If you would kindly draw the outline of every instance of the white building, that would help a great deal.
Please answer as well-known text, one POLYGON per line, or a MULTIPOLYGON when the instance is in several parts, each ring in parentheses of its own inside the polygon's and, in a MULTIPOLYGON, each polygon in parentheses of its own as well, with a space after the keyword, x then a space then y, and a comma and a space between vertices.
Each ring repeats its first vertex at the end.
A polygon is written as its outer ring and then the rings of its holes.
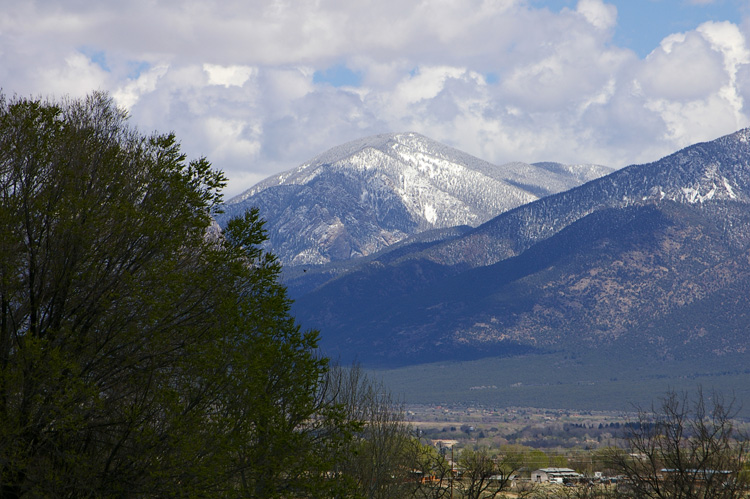
POLYGON ((545 468, 543 469, 536 470, 531 473, 531 482, 538 482, 564 483, 565 480, 575 480, 579 479, 581 475, 577 473, 573 470, 568 468, 545 468))

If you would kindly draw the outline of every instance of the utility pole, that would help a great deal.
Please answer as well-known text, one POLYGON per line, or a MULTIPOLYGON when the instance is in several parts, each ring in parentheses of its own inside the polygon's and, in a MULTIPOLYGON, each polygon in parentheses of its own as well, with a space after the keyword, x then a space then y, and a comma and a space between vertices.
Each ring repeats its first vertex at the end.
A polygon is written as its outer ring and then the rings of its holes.
POLYGON ((451 445, 451 467, 450 488, 450 499, 453 499, 453 485, 454 475, 455 465, 454 460, 453 445, 451 445))

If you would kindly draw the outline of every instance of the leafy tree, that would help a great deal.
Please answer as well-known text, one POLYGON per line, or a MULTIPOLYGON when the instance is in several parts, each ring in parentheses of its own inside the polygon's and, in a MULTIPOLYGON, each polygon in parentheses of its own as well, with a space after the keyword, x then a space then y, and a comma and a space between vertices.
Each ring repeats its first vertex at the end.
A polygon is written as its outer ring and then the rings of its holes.
POLYGON ((424 499, 441 499, 450 497, 452 490, 451 482, 453 470, 445 455, 432 446, 423 444, 416 438, 411 440, 408 459, 417 475, 413 478, 413 486, 409 497, 424 499))
POLYGON ((748 490, 741 473, 748 457, 748 436, 736 430, 733 421, 734 403, 725 401, 720 394, 714 393, 707 399, 700 389, 693 401, 684 393, 668 392, 658 406, 652 407, 650 411, 639 410, 637 420, 627 426, 629 433, 625 436, 629 453, 611 452, 611 465, 625 476, 632 496, 642 498, 737 498, 746 496, 748 490))
POLYGON ((340 409, 326 404, 316 395, 327 363, 314 355, 318 334, 302 331, 290 316, 285 289, 278 284, 279 264, 259 247, 265 236, 256 211, 231 222, 222 236, 212 227, 211 212, 220 202, 225 178, 204 159, 187 161, 173 134, 143 135, 127 125, 127 117, 105 94, 97 93, 82 100, 54 102, 0 96, 0 493, 3 497, 220 496, 274 497, 316 495, 329 485, 326 464, 317 460, 315 420, 339 421, 340 409))

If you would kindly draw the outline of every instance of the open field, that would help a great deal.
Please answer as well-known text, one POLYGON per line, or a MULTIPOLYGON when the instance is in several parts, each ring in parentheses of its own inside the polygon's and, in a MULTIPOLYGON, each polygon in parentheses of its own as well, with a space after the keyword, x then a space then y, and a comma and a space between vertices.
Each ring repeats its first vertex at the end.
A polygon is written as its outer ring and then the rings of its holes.
POLYGON ((729 356, 698 362, 694 359, 679 361, 648 362, 626 353, 612 352, 606 355, 581 353, 575 354, 559 352, 546 355, 536 355, 508 358, 490 358, 464 362, 424 364, 396 369, 372 371, 373 375, 382 380, 395 396, 407 404, 449 407, 471 407, 491 410, 522 407, 564 410, 571 412, 602 411, 625 414, 634 412, 637 407, 647 408, 668 390, 693 391, 701 386, 708 395, 714 390, 723 394, 726 399, 735 398, 739 418, 750 418, 750 355, 729 356))

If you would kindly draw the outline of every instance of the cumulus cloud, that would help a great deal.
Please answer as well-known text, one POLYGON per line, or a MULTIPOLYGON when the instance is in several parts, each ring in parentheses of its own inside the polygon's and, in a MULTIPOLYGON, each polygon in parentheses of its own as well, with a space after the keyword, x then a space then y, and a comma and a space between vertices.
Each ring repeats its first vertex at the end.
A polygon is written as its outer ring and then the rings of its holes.
POLYGON ((612 42, 619 18, 615 5, 605 0, 579 0, 574 8, 553 12, 527 0, 444 0, 433 2, 314 0, 200 0, 134 0, 125 3, 36 0, 0 14, 0 78, 5 92, 33 95, 82 95, 97 89, 106 90, 131 113, 134 124, 145 130, 176 131, 188 155, 204 155, 230 176, 229 196, 268 176, 290 168, 342 142, 375 133, 414 130, 493 162, 548 160, 570 162, 596 162, 616 166, 653 160, 691 142, 710 139, 748 125, 750 47, 746 38, 748 26, 714 21, 667 37, 645 59, 612 42), (332 67, 358 75, 356 84, 315 80, 332 67))
POLYGON ((715 50, 707 40, 697 32, 671 37, 662 42, 662 46, 649 55, 636 76, 640 84, 641 91, 653 99, 663 99, 681 101, 696 99, 715 93, 726 83, 728 74, 724 70, 723 55, 719 50, 715 50))
POLYGON ((692 32, 672 35, 664 40, 659 48, 650 54, 643 63, 636 77, 637 86, 643 97, 646 108, 658 114, 665 124, 664 136, 677 145, 683 146, 712 136, 723 134, 748 125, 748 112, 737 75, 750 63, 750 48, 737 26, 730 23, 707 22, 692 32))
POLYGON ((576 10, 582 15, 596 28, 606 30, 615 27, 617 16, 617 10, 615 6, 606 4, 600 0, 579 0, 576 10))

